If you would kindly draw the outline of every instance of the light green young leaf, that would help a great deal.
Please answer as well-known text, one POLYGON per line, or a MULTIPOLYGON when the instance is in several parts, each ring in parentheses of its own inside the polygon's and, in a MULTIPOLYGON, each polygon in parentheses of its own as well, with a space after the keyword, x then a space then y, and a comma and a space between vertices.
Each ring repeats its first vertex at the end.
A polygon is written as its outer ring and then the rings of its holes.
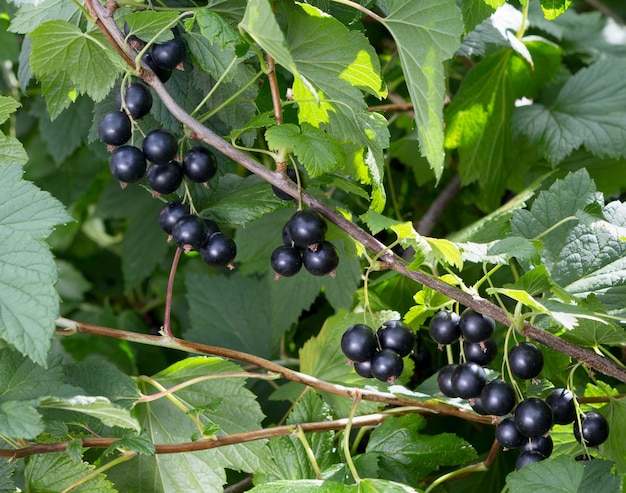
POLYGON ((354 487, 336 482, 317 480, 282 480, 268 483, 263 483, 251 489, 249 493, 352 493, 354 487))
POLYGON ((199 26, 203 36, 212 43, 216 44, 222 49, 231 44, 238 44, 244 42, 239 32, 226 22, 224 18, 210 9, 196 11, 195 19, 199 26))
POLYGON ((45 409, 56 409, 80 413, 97 418, 104 424, 111 427, 117 427, 131 429, 139 433, 141 429, 136 419, 131 416, 130 412, 126 409, 121 408, 110 402, 107 398, 100 396, 90 396, 79 395, 69 398, 54 398, 50 397, 43 400, 40 404, 40 408, 45 409))
POLYGON ((445 81, 443 62, 452 57, 460 45, 460 37, 464 30, 460 12, 456 0, 427 0, 418 2, 411 0, 383 0, 378 3, 388 12, 383 22, 395 40, 402 64, 410 96, 414 106, 421 153, 427 158, 437 178, 442 174, 444 162, 443 106, 445 93, 445 81))
POLYGON ((546 19, 552 20, 558 17, 566 11, 572 5, 572 0, 541 0, 541 6, 546 19))
POLYGON ((132 12, 124 16, 124 21, 127 22, 130 29, 130 34, 134 35, 146 42, 153 40, 154 43, 161 43, 172 39, 174 35, 169 27, 171 28, 178 17, 178 12, 159 12, 148 10, 144 10, 137 12, 132 12), (166 29, 161 33, 162 29, 166 29))
POLYGON ((391 229, 392 226, 396 226, 402 224, 400 221, 386 217, 379 213, 372 210, 370 210, 358 217, 366 223, 372 234, 376 234, 383 230, 387 229, 391 229))
POLYGON ((45 22, 52 20, 64 20, 76 24, 81 16, 81 12, 77 4, 63 0, 45 0, 42 2, 33 2, 33 4, 24 4, 19 8, 11 22, 10 28, 11 32, 22 34, 26 34, 33 30, 45 22))
POLYGON ((21 107, 21 103, 13 98, 12 97, 0 96, 0 124, 4 123, 9 117, 12 114, 20 107, 21 107))

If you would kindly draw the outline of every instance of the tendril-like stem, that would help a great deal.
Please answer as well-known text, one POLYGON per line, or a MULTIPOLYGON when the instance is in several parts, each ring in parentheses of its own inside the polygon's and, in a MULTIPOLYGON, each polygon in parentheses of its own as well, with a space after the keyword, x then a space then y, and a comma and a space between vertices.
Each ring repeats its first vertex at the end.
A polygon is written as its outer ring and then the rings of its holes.
POLYGON ((352 424, 356 411, 361 400, 361 394, 359 390, 354 390, 354 400, 348 417, 348 421, 345 428, 342 444, 346 462, 354 479, 357 484, 361 481, 360 477, 352 459, 349 441, 352 424))

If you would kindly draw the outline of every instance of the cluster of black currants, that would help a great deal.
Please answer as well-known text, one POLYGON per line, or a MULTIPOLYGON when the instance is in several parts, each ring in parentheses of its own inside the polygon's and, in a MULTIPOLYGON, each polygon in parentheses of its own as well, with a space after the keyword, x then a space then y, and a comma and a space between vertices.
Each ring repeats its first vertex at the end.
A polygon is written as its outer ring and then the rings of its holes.
POLYGON ((237 253, 236 244, 229 236, 220 231, 219 227, 213 220, 199 218, 196 214, 191 214, 189 205, 178 201, 170 201, 161 209, 158 220, 161 228, 172 237, 177 246, 187 252, 193 250, 198 251, 203 259, 207 264, 215 267, 222 266, 227 266, 232 269, 232 263, 237 253))
POLYGON ((403 358, 409 355, 413 350, 416 342, 415 335, 411 329, 400 320, 392 320, 384 323, 374 332, 372 328, 364 324, 356 324, 349 327, 342 336, 341 343, 341 349, 344 354, 354 366, 356 373, 365 378, 372 378, 392 384, 401 374, 404 368, 403 358))
POLYGON ((327 229, 327 223, 317 212, 310 210, 302 210, 296 212, 285 225, 282 232, 283 245, 276 248, 271 254, 270 265, 276 273, 276 278, 294 276, 301 270, 302 266, 310 273, 316 276, 333 275, 339 262, 339 258, 337 250, 331 242, 325 240, 327 229))

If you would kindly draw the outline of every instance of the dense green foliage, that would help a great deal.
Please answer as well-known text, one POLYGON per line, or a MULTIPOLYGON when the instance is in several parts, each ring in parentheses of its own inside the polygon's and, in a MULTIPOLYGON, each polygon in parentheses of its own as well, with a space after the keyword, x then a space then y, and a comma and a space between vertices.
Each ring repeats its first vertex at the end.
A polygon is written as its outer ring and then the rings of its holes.
POLYGON ((620 0, 275 0, 167 0, 100 4, 97 0, 0 0, 0 492, 233 492, 499 492, 558 491, 595 493, 621 492, 626 474, 626 324, 626 8, 620 0), (550 457, 515 471, 516 454, 493 441, 498 418, 477 414, 474 401, 442 396, 437 384, 437 369, 466 359, 460 343, 441 348, 429 336, 429 320, 444 308, 460 313, 467 307, 495 318, 496 355, 485 375, 511 383, 517 403, 528 397, 543 399, 555 388, 569 388, 576 396, 576 422, 551 427, 554 450, 550 457), (388 383, 358 376, 341 351, 342 334, 356 323, 375 328, 400 318, 416 333, 416 346, 388 383), (132 119, 133 170, 124 169, 123 154, 111 169, 102 116, 133 105, 123 87, 142 78, 151 91, 150 113, 132 119), (269 262, 296 210, 312 208, 322 214, 314 246, 290 251, 305 267, 288 265, 278 277, 269 262), (168 164, 145 164, 145 135, 164 128, 180 163, 188 149, 201 144, 215 154, 184 177, 175 161, 168 176, 154 177, 168 164), (222 230, 192 249, 179 230, 169 228, 181 249, 158 224, 163 205, 176 199, 222 230), (506 352, 520 341, 533 341, 542 352, 544 366, 536 379, 514 377, 506 352), (572 432, 587 411, 599 411, 609 425, 608 439, 597 447, 581 445, 572 432), (140 61, 154 46, 174 41, 184 46, 183 56, 158 77, 140 61), (121 186, 110 171, 129 177, 121 186), (574 461, 581 453, 593 456, 594 461, 574 461), (271 185, 293 197, 280 199, 271 185))

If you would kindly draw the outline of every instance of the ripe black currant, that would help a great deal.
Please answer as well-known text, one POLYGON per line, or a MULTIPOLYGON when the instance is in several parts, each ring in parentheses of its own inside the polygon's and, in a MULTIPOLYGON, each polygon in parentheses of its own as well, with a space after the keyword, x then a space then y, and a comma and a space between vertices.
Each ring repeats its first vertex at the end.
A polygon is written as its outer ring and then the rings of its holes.
POLYGON ((126 87, 121 87, 121 92, 116 95, 116 101, 118 106, 122 111, 122 92, 124 95, 124 100, 125 106, 133 119, 137 120, 142 118, 149 113, 153 102, 152 96, 147 86, 138 82, 134 82, 126 87))
POLYGON ((341 343, 341 348, 343 353, 349 360, 357 362, 363 362, 372 358, 378 347, 376 336, 371 328, 364 324, 356 324, 348 327, 342 336, 341 343))
POLYGON ((483 366, 487 365, 493 361, 497 353, 497 344, 494 338, 491 337, 483 341, 476 343, 465 341, 463 343, 463 349, 466 360, 477 363, 483 366))
POLYGON ((472 362, 461 364, 455 369, 451 377, 451 382, 452 388, 458 397, 465 399, 475 398, 480 395, 483 388, 487 381, 486 371, 479 365, 472 362))
MULTIPOLYGON (((580 420, 582 427, 582 436, 587 446, 597 446, 603 443, 607 440, 609 433, 609 426, 605 417, 601 414, 595 411, 589 411, 584 413, 580 416, 580 420)), ((573 429, 576 440, 581 442, 581 429, 579 426, 578 420, 575 420, 573 429)))
POLYGON ((489 415, 492 413, 487 412, 482 403, 482 400, 480 396, 477 397, 469 400, 470 406, 477 414, 484 415, 489 415))
POLYGON ((333 275, 334 271, 338 265, 339 261, 339 258, 337 250, 332 243, 326 241, 322 241, 317 244, 316 250, 313 250, 306 248, 303 253, 303 265, 308 272, 316 276, 333 275))
POLYGON ((445 310, 441 310, 435 314, 430 323, 429 329, 429 333, 432 339, 439 344, 444 345, 448 345, 453 343, 460 338, 459 317, 455 312, 445 310))
POLYGON ((553 450, 553 441, 549 434, 548 436, 544 436, 533 438, 529 438, 525 439, 523 443, 520 447, 520 452, 535 451, 540 452, 546 459, 550 456, 553 450))
MULTIPOLYGON (((295 246, 291 237, 289 230, 289 225, 288 223, 283 227, 282 234, 282 238, 283 244, 290 246, 295 246)), ((301 247, 296 247, 299 248, 301 247)))
POLYGON ((183 216, 190 214, 190 208, 188 204, 184 204, 179 201, 171 201, 163 206, 159 214, 158 222, 160 227, 168 234, 172 234, 172 229, 177 221, 183 216))
POLYGON ((448 397, 458 397, 452 385, 451 381, 452 375, 456 369, 460 365, 454 364, 448 364, 441 368, 437 376, 437 382, 440 392, 444 395, 448 397))
POLYGON ((146 177, 148 184, 153 191, 162 194, 170 194, 176 191, 181 184, 183 179, 183 172, 179 164, 173 160, 165 164, 153 164, 148 168, 146 177))
POLYGON ((496 426, 495 433, 495 437, 502 446, 506 448, 515 448, 520 447, 527 438, 519 431, 512 417, 506 417, 496 426))
MULTIPOLYGON (((290 195, 273 185, 272 184, 272 189, 274 193, 279 199, 284 200, 294 200, 294 198, 290 195)), ((286 173, 288 179, 296 184, 297 181, 297 177, 295 169, 289 168, 286 173)))
POLYGON ((113 151, 109 159, 109 167, 113 177, 122 183, 132 183, 142 178, 145 174, 147 165, 145 157, 142 151, 136 147, 127 145, 123 145, 113 151))
POLYGON ((372 373, 371 366, 371 360, 367 360, 362 362, 355 362, 354 365, 355 372, 360 376, 364 378, 372 378, 374 377, 372 373))
POLYGON ((192 250, 200 250, 206 237, 206 226, 203 220, 197 215, 190 214, 182 217, 177 220, 172 229, 172 236, 176 244, 187 251, 192 250))
POLYGON ((155 164, 165 164, 173 160, 178 150, 178 143, 174 135, 169 131, 162 129, 150 131, 143 140, 142 148, 147 160, 155 164))
POLYGON ((401 374, 404 366, 403 361, 399 354, 390 349, 384 349, 378 352, 376 351, 371 360, 371 368, 373 376, 378 380, 392 384, 401 374))
POLYGON ((537 451, 525 451, 520 454, 517 459, 515 465, 515 469, 518 470, 524 467, 529 464, 541 461, 545 459, 544 455, 537 451))
POLYGON ((497 416, 504 416, 513 410, 516 401, 514 388, 509 383, 499 379, 495 379, 486 384, 482 390, 480 395, 483 407, 489 414, 497 416))
POLYGON ((543 355, 537 346, 528 342, 521 342, 512 347, 509 351, 507 356, 510 368, 514 376, 523 379, 531 379, 537 377, 541 372, 543 368, 543 355))
POLYGON ((208 265, 215 266, 227 266, 231 265, 236 256, 237 250, 236 245, 230 237, 220 232, 218 232, 211 235, 202 246, 200 250, 200 253, 203 259, 208 265))
POLYGON ((152 46, 151 53, 153 62, 160 68, 166 70, 173 70, 182 62, 185 54, 186 48, 184 41, 179 37, 175 37, 172 39, 152 46))
POLYGON ((207 230, 207 234, 206 239, 207 239, 213 234, 221 231, 217 223, 210 219, 206 218, 205 217, 204 222, 207 230))
POLYGON ((172 74, 171 70, 162 69, 155 64, 150 51, 147 51, 142 57, 142 63, 152 70, 161 82, 165 83, 169 80, 172 74))
POLYGON ((464 339, 470 342, 480 342, 489 338, 493 334, 495 327, 495 321, 489 317, 469 309, 467 309, 461 314, 459 322, 459 328, 464 339))
POLYGON ((557 388, 550 393, 546 398, 546 403, 551 407, 553 414, 555 424, 568 424, 574 422, 576 415, 575 410, 574 395, 570 390, 563 388, 557 388))
POLYGON ((294 247, 283 245, 278 247, 271 253, 270 264, 273 270, 276 272, 277 276, 288 277, 293 276, 299 272, 302 266, 302 255, 300 251, 294 247))
POLYGON ((382 349, 391 349, 397 352, 402 357, 408 356, 415 346, 415 335, 411 329, 400 320, 392 320, 384 323, 382 325, 377 331, 377 336, 382 349))
POLYGON ((514 419, 516 426, 523 435, 530 438, 535 438, 544 435, 549 431, 553 424, 553 417, 551 409, 545 401, 538 398, 531 397, 520 402, 515 410, 514 419))
POLYGON ((287 224, 289 234, 293 243, 298 247, 305 248, 312 245, 321 243, 324 239, 327 229, 327 225, 324 219, 317 213, 311 210, 303 210, 295 213, 290 219, 287 224))
POLYGON ((127 114, 121 111, 114 111, 105 114, 99 122, 98 129, 98 133, 101 140, 105 143, 110 145, 119 146, 125 144, 130 138, 132 134, 132 127, 131 122, 127 114))
POLYGON ((212 152, 205 148, 200 146, 195 146, 188 150, 183 157, 182 167, 185 174, 191 181, 198 183, 205 183, 215 176, 217 169, 216 159, 212 152))

